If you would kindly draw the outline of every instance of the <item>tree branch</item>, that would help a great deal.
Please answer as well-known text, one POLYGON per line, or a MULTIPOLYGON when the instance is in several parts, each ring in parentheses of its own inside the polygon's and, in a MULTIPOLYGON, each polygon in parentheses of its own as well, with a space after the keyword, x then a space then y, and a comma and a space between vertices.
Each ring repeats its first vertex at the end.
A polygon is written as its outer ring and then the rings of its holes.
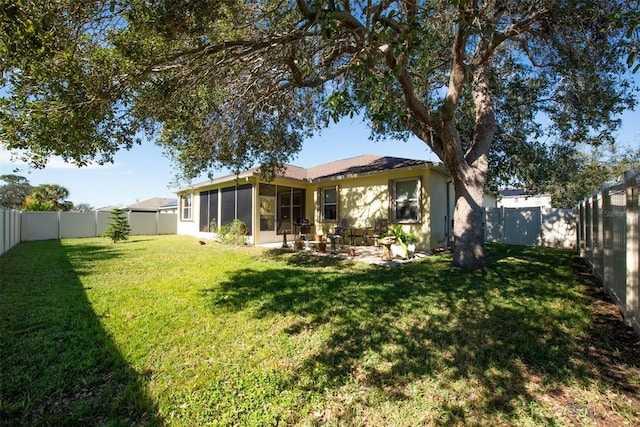
POLYGON ((464 62, 465 52, 465 47, 467 40, 466 28, 467 24, 466 19, 468 18, 463 8, 463 4, 459 8, 460 17, 459 17, 452 49, 452 62, 448 89, 441 111, 442 120, 448 121, 453 119, 461 95, 467 72, 464 62))
MULTIPOLYGON (((510 25, 503 31, 493 31, 489 38, 489 42, 481 49, 479 49, 471 64, 472 68, 476 68, 490 59, 493 55, 498 47, 506 40, 515 38, 528 31, 531 27, 532 23, 539 21, 539 19, 550 11, 546 8, 542 8, 531 13, 527 19, 510 25)), ((494 20, 499 20, 499 16, 503 12, 498 12, 494 20)))
POLYGON ((488 65, 485 63, 474 71, 472 96, 475 108, 475 120, 473 141, 465 156, 468 164, 472 165, 479 161, 488 162, 487 157, 489 150, 496 128, 496 122, 493 98, 490 88, 488 65))

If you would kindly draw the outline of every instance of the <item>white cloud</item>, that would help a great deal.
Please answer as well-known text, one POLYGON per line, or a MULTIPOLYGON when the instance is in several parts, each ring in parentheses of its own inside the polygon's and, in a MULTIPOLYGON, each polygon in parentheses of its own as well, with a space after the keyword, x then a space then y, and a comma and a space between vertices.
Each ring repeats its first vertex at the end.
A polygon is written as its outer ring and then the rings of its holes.
MULTIPOLYGON (((79 167, 74 164, 65 162, 60 156, 53 156, 48 161, 45 169, 96 169, 111 168, 122 165, 109 163, 102 165, 95 163, 91 163, 85 166, 79 167)), ((23 169, 31 169, 30 165, 19 159, 20 152, 11 153, 5 149, 0 149, 0 165, 9 165, 16 168, 23 169)))

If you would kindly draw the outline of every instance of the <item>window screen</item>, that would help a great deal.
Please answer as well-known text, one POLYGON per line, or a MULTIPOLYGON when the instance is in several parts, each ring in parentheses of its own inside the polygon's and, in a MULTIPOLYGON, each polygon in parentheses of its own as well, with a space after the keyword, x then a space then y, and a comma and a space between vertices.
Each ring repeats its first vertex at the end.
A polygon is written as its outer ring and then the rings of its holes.
POLYGON ((221 218, 220 225, 227 225, 233 222, 235 218, 236 206, 236 190, 235 186, 233 187, 227 187, 221 189, 221 218))
POLYGON ((209 191, 205 191, 199 193, 200 201, 200 217, 199 215, 200 223, 200 231, 206 232, 210 231, 209 228, 209 210, 210 212, 209 203, 209 191))
POLYGON ((252 234, 253 215, 252 202, 252 184, 246 184, 238 186, 237 191, 237 213, 236 217, 240 220, 245 224, 247 230, 247 234, 252 234))

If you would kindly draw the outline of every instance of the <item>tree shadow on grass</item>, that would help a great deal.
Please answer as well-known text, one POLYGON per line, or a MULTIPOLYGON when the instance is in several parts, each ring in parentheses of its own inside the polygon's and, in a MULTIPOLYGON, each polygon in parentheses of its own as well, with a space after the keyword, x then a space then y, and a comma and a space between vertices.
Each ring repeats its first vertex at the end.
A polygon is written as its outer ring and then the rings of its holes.
POLYGON ((0 258, 2 277, 0 284, 0 330, 3 342, 0 352, 1 377, 0 424, 7 425, 162 425, 155 405, 144 391, 144 375, 134 371, 124 359, 109 336, 102 327, 87 298, 79 277, 84 266, 91 261, 116 257, 120 254, 113 246, 63 245, 56 240, 20 244, 0 258))
MULTIPOLYGON (((470 273, 450 267, 450 259, 443 257, 393 268, 349 268, 340 260, 323 259, 322 269, 299 268, 318 265, 314 256, 294 257, 282 254, 284 260, 297 268, 278 268, 261 271, 247 269, 236 272, 219 288, 210 290, 208 296, 215 311, 249 310, 259 318, 277 313, 305 319, 282 332, 293 335, 326 325, 331 332, 321 348, 302 362, 304 368, 290 375, 291 387, 311 387, 318 392, 353 387, 354 382, 389 401, 412 398, 416 385, 426 381, 437 385, 425 393, 435 393, 436 409, 427 422, 438 425, 464 424, 479 425, 495 417, 517 423, 523 415, 533 422, 552 423, 549 413, 532 413, 526 409, 533 403, 541 403, 541 390, 559 390, 572 383, 589 387, 604 374, 593 358, 582 350, 590 330, 589 296, 571 280, 572 255, 566 252, 492 246, 493 260, 488 270, 470 273)), ((636 378, 620 378, 622 385, 637 393, 636 378)))

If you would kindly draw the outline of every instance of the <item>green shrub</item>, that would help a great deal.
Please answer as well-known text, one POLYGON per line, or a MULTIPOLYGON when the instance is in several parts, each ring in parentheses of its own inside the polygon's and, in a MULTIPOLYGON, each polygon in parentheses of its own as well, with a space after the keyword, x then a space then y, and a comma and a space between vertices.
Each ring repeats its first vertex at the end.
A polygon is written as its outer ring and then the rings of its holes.
POLYGON ((242 221, 238 219, 234 219, 233 222, 227 225, 220 226, 218 234, 219 234, 222 243, 234 245, 246 245, 246 238, 247 230, 246 225, 242 221))
POLYGON ((212 218, 209 224, 209 232, 210 232, 214 233, 218 231, 217 221, 216 218, 212 218))

